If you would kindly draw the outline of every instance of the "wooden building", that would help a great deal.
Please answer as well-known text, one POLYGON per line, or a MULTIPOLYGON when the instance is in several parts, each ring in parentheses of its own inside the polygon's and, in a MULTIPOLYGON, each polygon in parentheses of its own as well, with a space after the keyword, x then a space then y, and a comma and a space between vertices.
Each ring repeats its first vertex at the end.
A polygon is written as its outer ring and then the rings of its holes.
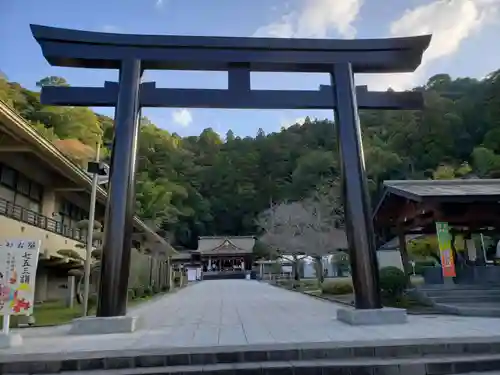
POLYGON ((198 247, 195 251, 183 252, 172 257, 174 263, 181 264, 188 268, 199 267, 201 269, 204 279, 217 277, 224 278, 229 275, 239 278, 244 276, 246 272, 252 270, 253 260, 253 249, 256 239, 252 236, 236 236, 232 237, 224 236, 217 236, 213 237, 199 237, 198 247))
POLYGON ((467 269, 457 270, 457 276, 454 280, 470 283, 481 282, 486 280, 500 282, 500 267, 486 267, 483 251, 479 251, 470 237, 474 234, 483 234, 498 233, 500 229, 500 180, 494 179, 456 179, 454 180, 418 180, 388 181, 384 182, 385 191, 373 214, 375 231, 381 241, 386 241, 395 236, 399 238, 400 249, 403 263, 409 272, 408 255, 406 249, 406 236, 418 234, 436 235, 436 222, 447 223, 452 237, 451 243, 453 248, 456 235, 460 234, 465 241, 465 259, 459 259, 468 265, 467 269))

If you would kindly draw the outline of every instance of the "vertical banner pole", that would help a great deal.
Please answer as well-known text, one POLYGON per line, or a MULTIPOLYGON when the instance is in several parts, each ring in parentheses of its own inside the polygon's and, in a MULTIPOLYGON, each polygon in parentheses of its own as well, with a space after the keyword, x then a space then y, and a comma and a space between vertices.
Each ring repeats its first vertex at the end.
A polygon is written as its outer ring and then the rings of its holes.
POLYGON ((4 335, 8 335, 10 331, 10 314, 8 314, 3 316, 3 321, 2 332, 4 335))

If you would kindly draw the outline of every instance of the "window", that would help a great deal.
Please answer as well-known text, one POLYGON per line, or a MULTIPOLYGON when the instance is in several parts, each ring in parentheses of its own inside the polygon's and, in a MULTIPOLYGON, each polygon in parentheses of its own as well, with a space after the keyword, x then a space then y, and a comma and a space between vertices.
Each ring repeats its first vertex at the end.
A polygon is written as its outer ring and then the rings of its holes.
POLYGON ((61 215, 70 217, 71 204, 69 202, 65 201, 63 201, 60 206, 60 211, 59 211, 61 215))
POLYGON ((25 177, 21 175, 18 176, 17 185, 17 189, 16 187, 17 192, 18 192, 26 196, 29 196, 30 194, 30 181, 25 177))
POLYGON ((4 186, 1 186, 0 184, 0 198, 9 202, 14 202, 15 196, 15 191, 4 186))
POLYGON ((75 228, 78 223, 79 222, 87 217, 87 212, 79 207, 67 201, 62 201, 60 207, 60 221, 64 228, 68 231, 73 228, 75 228))
POLYGON ((0 164, 0 198, 1 198, 18 205, 24 208, 38 212, 40 211, 40 204, 42 200, 43 191, 43 187, 39 184, 30 180, 30 179, 21 173, 7 166, 0 164))
POLYGON ((16 171, 8 167, 4 166, 2 166, 0 170, 1 170, 1 173, 0 182, 5 185, 12 188, 15 188, 16 184, 16 171))
POLYGON ((41 202, 42 200, 42 188, 39 184, 32 182, 31 182, 30 186, 30 190, 29 194, 30 198, 37 202, 41 202))

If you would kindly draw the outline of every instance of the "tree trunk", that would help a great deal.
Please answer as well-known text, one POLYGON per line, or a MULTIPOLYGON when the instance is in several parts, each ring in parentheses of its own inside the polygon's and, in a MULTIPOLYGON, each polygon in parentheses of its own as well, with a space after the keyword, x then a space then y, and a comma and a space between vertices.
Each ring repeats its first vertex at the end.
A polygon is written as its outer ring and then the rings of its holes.
POLYGON ((320 287, 324 281, 324 274, 323 270, 322 257, 320 256, 314 256, 314 259, 316 267, 316 275, 319 285, 320 287))
POLYGON ((299 263, 300 263, 298 258, 295 254, 293 257, 293 265, 294 275, 294 279, 296 282, 300 282, 300 278, 299 263))

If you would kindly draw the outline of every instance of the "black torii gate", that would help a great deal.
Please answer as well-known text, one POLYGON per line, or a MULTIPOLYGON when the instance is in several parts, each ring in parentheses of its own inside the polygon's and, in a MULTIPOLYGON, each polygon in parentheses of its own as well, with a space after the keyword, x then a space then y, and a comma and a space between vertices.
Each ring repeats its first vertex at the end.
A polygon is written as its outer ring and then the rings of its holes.
POLYGON ((138 129, 138 114, 141 107, 255 108, 260 109, 335 109, 346 218, 346 230, 351 259, 356 309, 381 309, 375 241, 367 186, 358 112, 357 108, 388 109, 420 109, 424 103, 420 92, 369 92, 367 87, 354 87, 354 73, 413 72, 420 64, 423 53, 430 43, 431 35, 405 38, 359 40, 327 40, 180 36, 132 35, 91 32, 31 25, 33 35, 41 47, 44 56, 51 65, 58 66, 104 69, 119 69, 119 83, 107 82, 101 88, 71 87, 42 87, 41 103, 53 105, 92 106, 115 106, 115 129, 102 261, 101 280, 97 316, 106 317, 125 315, 130 258, 138 129), (156 88, 154 83, 141 83, 142 72, 147 69, 176 70, 228 71, 228 89, 182 89, 156 88), (322 86, 315 91, 251 90, 250 71, 271 72, 325 72, 331 75, 331 86, 322 86))

